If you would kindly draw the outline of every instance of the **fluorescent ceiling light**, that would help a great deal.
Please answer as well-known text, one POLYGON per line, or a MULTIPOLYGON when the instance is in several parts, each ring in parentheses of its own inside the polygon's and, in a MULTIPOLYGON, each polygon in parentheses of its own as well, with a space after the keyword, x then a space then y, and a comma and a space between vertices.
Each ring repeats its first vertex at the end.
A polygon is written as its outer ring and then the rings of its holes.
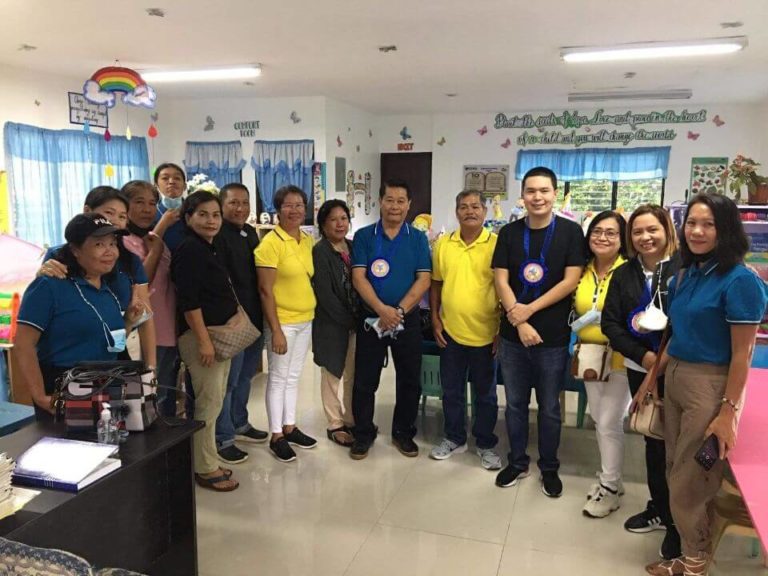
POLYGON ((728 54, 742 50, 748 45, 746 36, 735 37, 720 38, 682 42, 648 42, 599 47, 567 47, 561 49, 561 58, 566 62, 574 63, 583 62, 595 62, 650 59, 715 55, 728 54))
POLYGON ((693 92, 689 89, 669 89, 671 90, 644 91, 640 90, 632 91, 605 91, 583 92, 568 93, 568 102, 594 102, 624 100, 669 100, 690 99, 693 92))
POLYGON ((174 82, 209 81, 214 80, 230 80, 254 78, 261 75, 261 70, 260 66, 249 66, 245 67, 225 68, 190 70, 162 71, 151 71, 141 72, 142 79, 149 83, 174 82))

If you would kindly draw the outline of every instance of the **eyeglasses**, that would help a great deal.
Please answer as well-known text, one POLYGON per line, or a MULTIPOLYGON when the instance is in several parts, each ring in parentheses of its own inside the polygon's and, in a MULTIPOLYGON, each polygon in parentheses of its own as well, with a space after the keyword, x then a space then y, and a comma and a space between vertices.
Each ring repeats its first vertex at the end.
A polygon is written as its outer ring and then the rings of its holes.
POLYGON ((599 238, 602 236, 609 240, 616 240, 619 236, 619 232, 614 230, 607 230, 596 228, 591 231, 590 236, 593 238, 599 238))

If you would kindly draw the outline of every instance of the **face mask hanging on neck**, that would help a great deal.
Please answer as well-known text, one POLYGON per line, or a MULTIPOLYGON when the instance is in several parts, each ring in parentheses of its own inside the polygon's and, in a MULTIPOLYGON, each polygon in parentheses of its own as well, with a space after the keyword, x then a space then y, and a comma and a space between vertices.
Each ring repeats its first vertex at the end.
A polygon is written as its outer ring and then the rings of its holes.
POLYGON ((161 202, 168 210, 179 209, 182 205, 183 201, 182 197, 171 198, 167 196, 162 196, 161 202))

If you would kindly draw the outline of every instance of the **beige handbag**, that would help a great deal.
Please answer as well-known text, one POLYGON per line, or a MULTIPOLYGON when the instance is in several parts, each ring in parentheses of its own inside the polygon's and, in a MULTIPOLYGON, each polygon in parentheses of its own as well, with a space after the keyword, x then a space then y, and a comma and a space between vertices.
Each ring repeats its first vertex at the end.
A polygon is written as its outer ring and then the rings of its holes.
POLYGON ((666 347, 669 332, 667 328, 664 333, 655 362, 650 372, 650 385, 644 398, 636 407, 630 418, 630 429, 651 438, 664 440, 664 417, 663 402, 658 395, 657 382, 657 375, 660 362, 666 347))
POLYGON ((610 345, 602 344, 577 343, 574 347, 573 357, 571 367, 571 374, 576 378, 591 381, 607 381, 611 371, 612 351, 610 345))
POLYGON ((216 361, 222 361, 232 358, 256 341, 262 333, 252 323, 242 306, 238 304, 237 312, 222 326, 208 326, 207 329, 214 348, 216 361))

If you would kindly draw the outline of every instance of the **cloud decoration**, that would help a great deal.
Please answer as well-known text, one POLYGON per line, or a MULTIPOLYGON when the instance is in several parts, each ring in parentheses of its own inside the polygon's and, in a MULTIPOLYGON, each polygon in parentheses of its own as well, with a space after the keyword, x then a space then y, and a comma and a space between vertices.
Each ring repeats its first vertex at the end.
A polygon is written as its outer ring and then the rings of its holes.
POLYGON ((125 94, 122 101, 126 104, 139 107, 154 108, 156 101, 156 93, 151 86, 145 84, 139 86, 131 93, 125 94))
POLYGON ((128 105, 154 108, 156 100, 156 93, 142 78, 138 72, 128 68, 113 66, 99 69, 85 83, 83 87, 83 93, 86 100, 95 104, 106 105, 109 109, 115 106, 118 94, 122 94, 122 101, 128 105))

